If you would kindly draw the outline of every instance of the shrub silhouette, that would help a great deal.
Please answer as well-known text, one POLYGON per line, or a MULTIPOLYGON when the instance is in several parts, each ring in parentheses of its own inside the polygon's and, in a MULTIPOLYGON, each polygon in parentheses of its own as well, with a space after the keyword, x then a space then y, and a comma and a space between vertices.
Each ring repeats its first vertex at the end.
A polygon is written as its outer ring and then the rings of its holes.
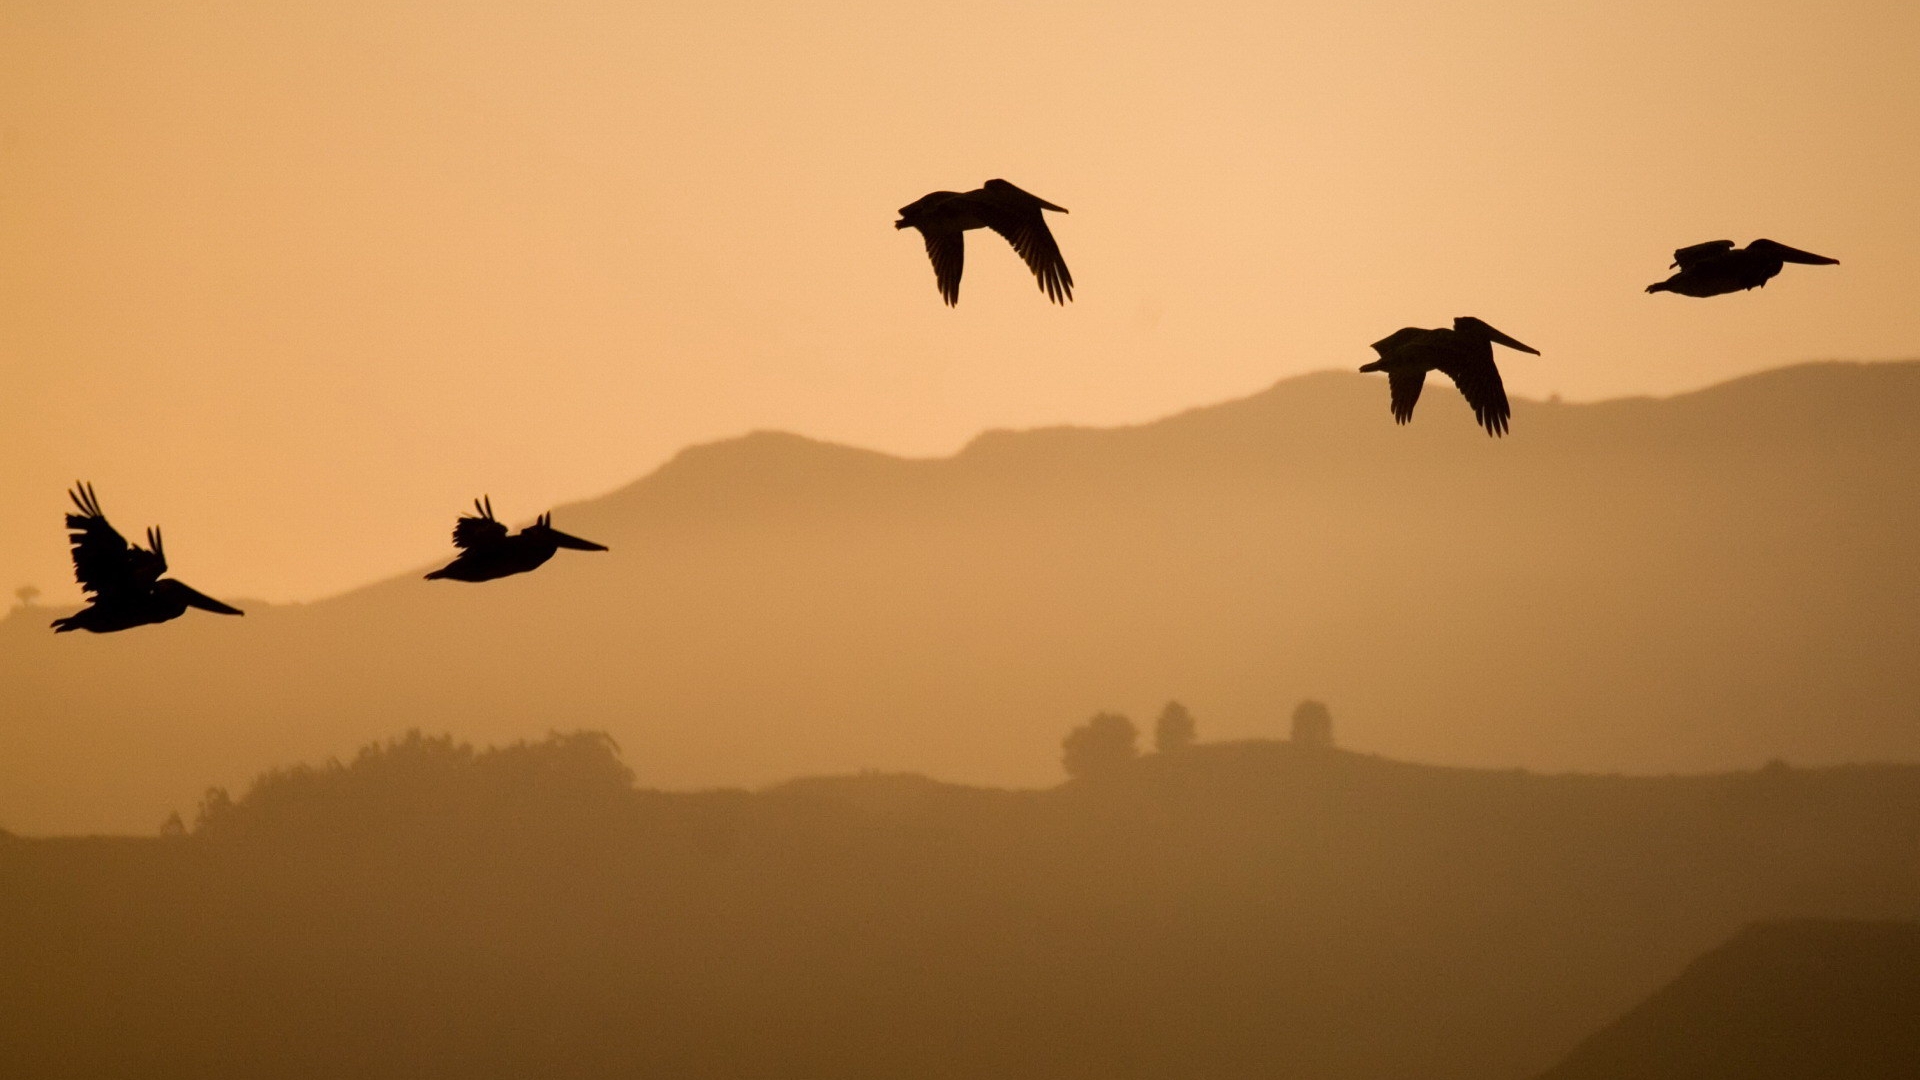
POLYGON ((478 750, 447 735, 429 737, 414 729, 398 739, 366 746, 347 764, 334 759, 321 766, 299 765, 264 773, 238 801, 213 788, 202 802, 195 831, 212 836, 319 831, 340 835, 371 831, 429 830, 439 825, 469 833, 476 826, 524 825, 579 818, 631 800, 634 774, 621 762, 617 744, 603 732, 552 733, 544 740, 478 750))
POLYGON ((1126 764, 1137 756, 1137 729, 1131 720, 1121 714, 1104 712, 1096 715, 1086 724, 1070 731, 1063 741, 1063 765, 1069 776, 1077 778, 1101 774, 1126 764))
POLYGON ((1291 739, 1294 744, 1302 747, 1323 748, 1333 746, 1332 719, 1329 708, 1322 702, 1307 698, 1298 704, 1292 714, 1291 739))
POLYGON ((1197 732, 1196 723, 1190 711, 1178 701, 1169 701, 1162 710, 1157 721, 1155 731, 1155 747, 1161 753, 1173 752, 1191 746, 1196 740, 1197 732))

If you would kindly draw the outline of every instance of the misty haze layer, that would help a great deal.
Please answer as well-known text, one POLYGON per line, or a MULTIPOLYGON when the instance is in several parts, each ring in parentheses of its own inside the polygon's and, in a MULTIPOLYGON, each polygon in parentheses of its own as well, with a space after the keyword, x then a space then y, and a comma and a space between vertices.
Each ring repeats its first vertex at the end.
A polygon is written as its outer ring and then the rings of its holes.
POLYGON ((232 785, 277 762, 316 758, 414 726, 492 741, 581 726, 611 731, 644 781, 669 787, 762 783, 796 774, 886 767, 975 782, 1051 783, 1064 730, 1100 707, 1142 713, 1172 696, 1189 703, 1211 736, 1271 734, 1302 695, 1331 700, 1346 744, 1419 760, 1550 769, 1660 771, 1920 757, 1920 563, 1919 363, 1786 368, 1681 397, 1570 405, 1517 402, 1510 438, 1487 440, 1456 396, 1436 388, 1411 426, 1391 424, 1383 382, 1341 373, 1290 379, 1259 395, 1129 429, 992 432, 948 460, 906 460, 768 433, 690 449, 651 476, 600 500, 560 509, 559 520, 613 550, 480 587, 420 580, 416 571, 336 599, 101 638, 53 638, 48 608, 15 613, 0 625, 0 824, 17 831, 150 830, 212 781, 232 785))

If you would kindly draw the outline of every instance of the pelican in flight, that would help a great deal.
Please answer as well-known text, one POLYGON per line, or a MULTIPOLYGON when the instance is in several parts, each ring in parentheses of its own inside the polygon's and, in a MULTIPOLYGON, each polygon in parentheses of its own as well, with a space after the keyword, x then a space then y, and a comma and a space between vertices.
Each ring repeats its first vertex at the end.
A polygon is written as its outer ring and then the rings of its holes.
POLYGON ((69 494, 78 512, 65 515, 76 579, 88 597, 88 605, 75 614, 52 621, 55 633, 77 630, 105 633, 177 619, 190 607, 222 614, 241 616, 244 612, 203 594, 176 580, 160 576, 168 569, 159 527, 147 529, 147 549, 128 543, 106 519, 90 484, 78 483, 69 494))
POLYGON ((1493 342, 1537 356, 1539 352, 1475 317, 1458 317, 1450 329, 1404 328, 1371 345, 1381 358, 1358 369, 1362 372, 1385 371, 1389 375, 1391 410, 1396 421, 1403 425, 1410 420, 1429 370, 1439 370, 1452 379, 1474 411, 1477 422, 1492 436, 1502 436, 1508 429, 1511 410, 1500 375, 1493 358, 1493 342))
POLYGON ((1786 262, 1814 265, 1837 265, 1838 260, 1793 248, 1768 239, 1757 239, 1743 248, 1736 248, 1733 240, 1719 240, 1692 245, 1675 251, 1672 266, 1680 271, 1664 281, 1647 286, 1646 293, 1670 292, 1693 297, 1707 297, 1761 287, 1781 272, 1786 262))
POLYGON ((916 228, 921 232, 936 274, 938 289, 948 306, 957 305, 965 251, 963 231, 988 227, 1008 240, 1036 277, 1040 287, 1056 305, 1072 300, 1073 279, 1041 212, 1045 210, 1067 213, 1066 209, 1039 198, 1002 179, 991 179, 980 188, 967 192, 935 191, 900 209, 895 229, 916 228))
POLYGON ((449 579, 468 582, 486 581, 533 570, 550 560, 559 548, 589 551, 607 551, 607 547, 558 531, 550 525, 551 514, 542 514, 534 524, 509 537, 508 528, 494 517, 489 497, 474 502, 475 514, 459 516, 453 531, 453 542, 461 553, 446 566, 425 575, 426 579, 449 579))

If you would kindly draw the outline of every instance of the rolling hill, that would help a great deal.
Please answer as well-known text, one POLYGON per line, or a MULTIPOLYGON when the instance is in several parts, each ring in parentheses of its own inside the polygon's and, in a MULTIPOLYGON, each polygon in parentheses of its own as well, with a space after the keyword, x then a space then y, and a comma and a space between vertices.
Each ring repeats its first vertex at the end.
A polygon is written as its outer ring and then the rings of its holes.
MULTIPOLYGON (((1517 1080, 1536 1075, 1747 924, 1780 919, 1911 920, 1920 915, 1920 766, 1783 767, 1688 777, 1559 776, 1436 767, 1262 740, 1209 744, 1139 758, 1046 790, 985 790, 895 774, 809 778, 754 791, 664 792, 635 788, 610 741, 584 732, 486 752, 419 735, 365 751, 343 766, 281 770, 210 811, 190 836, 0 840, 0 1074, 25 1080, 248 1077, 624 1077, 1227 1078, 1517 1080)), ((1775 1058, 1832 1046, 1830 1030, 1755 1031, 1760 1021, 1835 1014, 1839 993, 1860 1034, 1883 1032, 1911 999, 1911 944, 1873 964, 1877 944, 1780 948, 1702 962, 1654 1001, 1666 1025, 1628 1027, 1625 1056, 1593 1041, 1575 1057, 1640 1063, 1680 1026, 1702 1043, 1764 1038, 1775 1058)), ((1586 1071, 1553 1078, 1729 1074, 1586 1071)))
POLYGON ((692 448, 630 487, 556 512, 560 527, 612 546, 609 555, 563 554, 541 572, 480 587, 419 580, 418 569, 335 599, 97 637, 49 634, 47 609, 16 609, 0 627, 0 825, 24 833, 151 829, 211 780, 232 785, 278 761, 318 758, 413 726, 495 741, 582 726, 613 732, 645 782, 672 787, 761 783, 796 774, 886 768, 994 784, 1051 782, 1063 731, 1101 707, 1141 714, 1174 696, 1192 706, 1207 737, 1273 734, 1302 695, 1332 702, 1343 743, 1419 760, 1550 769, 1658 771, 1746 767, 1780 755, 1798 763, 1920 759, 1920 386, 1920 364, 1826 364, 1781 369, 1678 397, 1581 404, 1518 402, 1510 438, 1485 438, 1447 387, 1434 387, 1410 427, 1389 422, 1383 382, 1347 373, 1291 378, 1255 396, 1124 429, 989 432, 949 459, 909 460, 767 432, 692 448))
POLYGON ((1565 1061, 1541 1076, 1542 1080, 1904 1080, 1920 1074, 1920 923, 1795 920, 1753 926, 1689 966, 1680 977, 1622 1018, 1588 1039, 1565 1061))

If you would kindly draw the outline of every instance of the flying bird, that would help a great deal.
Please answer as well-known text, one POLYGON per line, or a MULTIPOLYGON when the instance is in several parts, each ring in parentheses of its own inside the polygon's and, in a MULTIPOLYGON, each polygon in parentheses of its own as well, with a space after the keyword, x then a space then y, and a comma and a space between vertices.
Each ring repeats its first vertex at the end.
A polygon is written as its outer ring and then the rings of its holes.
POLYGON ((1450 329, 1404 328, 1371 345, 1381 358, 1358 369, 1362 372, 1385 371, 1389 376, 1391 411, 1397 423, 1404 424, 1410 420, 1429 370, 1438 370, 1452 379, 1474 411, 1476 421, 1493 437, 1507 432, 1511 411, 1500 374, 1493 360, 1493 342, 1539 356, 1539 352, 1474 317, 1458 317, 1450 329))
POLYGON ((1664 281, 1647 286, 1646 293, 1670 292, 1693 297, 1707 297, 1761 287, 1778 274, 1788 262, 1812 265, 1837 265, 1838 260, 1793 248, 1768 239, 1757 239, 1743 248, 1736 248, 1733 240, 1719 240, 1692 245, 1675 251, 1672 266, 1680 271, 1664 281))
POLYGON ((242 611, 203 594, 176 580, 162 576, 168 568, 159 527, 147 529, 147 549, 129 543, 106 521, 91 485, 79 482, 69 494, 78 512, 66 514, 76 578, 88 598, 88 605, 75 614, 51 622, 56 633, 78 630, 105 633, 176 619, 191 607, 222 614, 243 615, 242 611))
POLYGON ((1069 212, 1064 208, 1041 199, 1002 179, 991 179, 979 188, 968 192, 935 191, 900 209, 895 229, 914 228, 920 230, 935 271, 940 294, 949 306, 957 305, 965 254, 964 231, 983 227, 990 228, 1008 241, 1034 274, 1040 287, 1056 305, 1072 300, 1073 279, 1041 211, 1069 212))
POLYGON ((533 524, 510 536, 507 527, 494 517, 489 497, 474 502, 475 514, 458 517, 453 532, 453 542, 461 553, 446 566, 425 575, 427 580, 446 579, 469 582, 487 581, 533 570, 550 560, 559 548, 589 551, 607 551, 607 547, 562 532, 551 527, 551 514, 543 514, 533 524))

